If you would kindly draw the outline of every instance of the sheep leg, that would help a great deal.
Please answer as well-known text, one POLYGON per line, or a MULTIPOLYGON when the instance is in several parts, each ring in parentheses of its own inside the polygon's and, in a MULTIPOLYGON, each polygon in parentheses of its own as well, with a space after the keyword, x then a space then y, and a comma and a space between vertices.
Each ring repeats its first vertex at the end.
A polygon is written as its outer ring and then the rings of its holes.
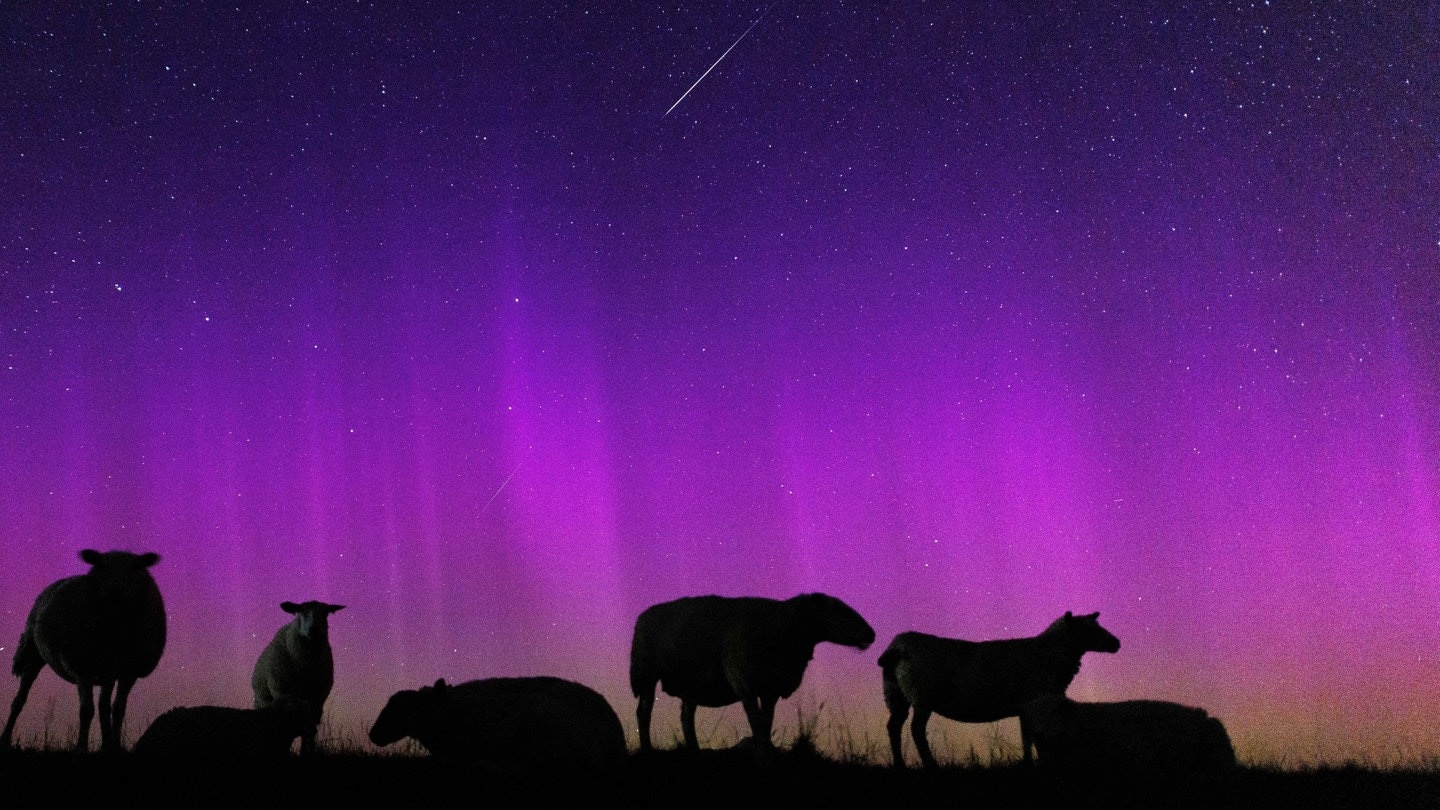
POLYGON ((890 714, 887 723, 887 730, 893 757, 894 767, 905 768, 905 763, 902 750, 902 736, 904 725, 911 708, 911 703, 901 688, 896 678, 893 668, 885 668, 883 675, 883 697, 890 714))
POLYGON ((128 704, 128 696, 135 682, 132 678, 122 678, 116 684, 114 701, 112 710, 113 718, 111 725, 111 737, 113 745, 113 750, 122 750, 122 741, 121 737, 128 704))
POLYGON ((926 733, 926 728, 931 714, 930 710, 916 706, 911 724, 912 737, 923 766, 932 769, 939 767, 928 744, 926 733))
POLYGON ((1024 765, 1029 766, 1033 764, 1032 753, 1034 742, 1032 733, 1024 715, 1021 715, 1019 719, 1023 761, 1024 765))
POLYGON ((764 726, 763 740, 767 747, 772 745, 771 739, 772 735, 773 723, 775 710, 778 704, 779 696, 762 697, 760 705, 764 726))
POLYGON ((750 697, 741 701, 751 728, 753 742, 760 747, 768 747, 772 746, 773 713, 778 698, 764 698, 750 697))
POLYGON ((686 700, 682 700, 681 709, 681 724, 684 737, 685 745, 689 750, 698 750, 699 746, 695 728, 695 715, 697 704, 686 700))
POLYGON ((314 728, 309 728, 301 734, 300 749, 301 756, 311 756, 315 754, 316 750, 316 735, 318 730, 318 726, 314 728))
POLYGON ((20 683, 19 688, 12 701, 9 716, 3 731, 0 735, 0 749, 11 748, 13 731, 19 715, 26 702, 30 690, 40 671, 41 667, 37 667, 20 673, 20 683))
POLYGON ((760 716, 760 710, 757 697, 742 697, 740 702, 746 716, 747 722, 751 730, 751 740, 758 745, 761 741, 760 736, 760 727, 763 721, 760 716))
POLYGON ((118 749, 113 719, 113 694, 115 682, 108 680, 100 682, 99 718, 101 751, 110 752, 118 749))
POLYGON ((75 746, 76 752, 83 753, 87 751, 90 728, 95 712, 93 685, 88 679, 78 678, 76 684, 79 701, 79 726, 77 740, 75 746))
POLYGON ((761 739, 765 747, 770 747, 772 743, 772 734, 774 714, 779 698, 778 696, 762 696, 759 705, 763 728, 761 739))
POLYGON ((655 701, 655 696, 653 690, 648 694, 643 694, 639 696, 636 712, 639 738, 640 749, 643 753, 652 750, 650 731, 652 713, 655 701))
POLYGON ((905 768, 905 763, 902 750, 902 735, 905 722, 909 713, 909 704, 897 707, 892 705, 890 711, 890 716, 887 722, 887 730, 893 757, 894 766, 898 768, 905 768))

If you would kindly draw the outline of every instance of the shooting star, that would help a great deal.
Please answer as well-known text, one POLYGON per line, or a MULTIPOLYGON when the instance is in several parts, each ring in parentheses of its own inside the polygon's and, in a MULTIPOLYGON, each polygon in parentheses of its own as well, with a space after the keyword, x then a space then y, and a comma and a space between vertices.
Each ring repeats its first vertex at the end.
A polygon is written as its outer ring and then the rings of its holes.
POLYGON ((769 9, 768 6, 762 13, 740 36, 685 92, 662 116, 662 119, 677 107, 695 88, 750 32, 765 16, 769 9))
POLYGON ((523 465, 530 455, 528 450, 508 476, 504 480, 495 492, 482 508, 478 514, 483 514, 501 493, 523 465))

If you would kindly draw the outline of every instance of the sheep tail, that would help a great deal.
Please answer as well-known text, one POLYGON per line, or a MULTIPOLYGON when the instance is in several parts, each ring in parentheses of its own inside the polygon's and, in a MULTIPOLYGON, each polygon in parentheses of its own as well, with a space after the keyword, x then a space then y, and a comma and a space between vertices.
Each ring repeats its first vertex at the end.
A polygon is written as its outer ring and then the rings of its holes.
POLYGON ((881 655, 877 661, 886 676, 893 674, 895 668, 905 657, 903 646, 893 642, 881 655))
POLYGON ((36 671, 44 665, 43 659, 38 648, 33 639, 32 632, 28 629, 22 633, 13 658, 12 675, 19 676, 28 671, 36 671))

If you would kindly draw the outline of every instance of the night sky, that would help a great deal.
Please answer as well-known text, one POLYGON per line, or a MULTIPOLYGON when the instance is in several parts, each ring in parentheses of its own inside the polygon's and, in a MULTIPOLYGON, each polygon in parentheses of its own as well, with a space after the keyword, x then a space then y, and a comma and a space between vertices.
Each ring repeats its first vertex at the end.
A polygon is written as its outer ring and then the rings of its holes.
MULTIPOLYGON (((156 550, 171 634, 161 666, 133 692, 128 739, 170 705, 250 705, 249 669, 294 600, 335 601, 332 736, 359 741, 390 692, 445 679, 542 674, 578 679, 610 697, 635 745, 634 705, 626 680, 632 622, 645 606, 680 596, 834 594, 861 611, 879 635, 870 651, 821 645, 802 691, 776 711, 782 744, 807 712, 823 734, 864 747, 885 739, 877 654, 904 629, 975 639, 1036 634, 1064 611, 1098 612, 1124 648, 1087 658, 1070 694, 1083 700, 1161 698, 1201 705, 1222 718, 1249 761, 1412 760, 1440 750, 1440 121, 1440 6, 1432 3, 780 2, 773 3, 286 3, 263 11, 217 3, 5 4, 0 11, 0 657, 7 667, 34 596, 51 580, 83 571, 80 548, 156 550)), ((16 737, 74 733, 74 689, 45 671, 16 737)), ((744 732, 735 707, 699 713, 701 739, 724 745, 744 732)), ((935 720, 931 735, 953 755, 995 730, 935 720)), ((660 697, 656 740, 678 736, 678 700, 660 697)))

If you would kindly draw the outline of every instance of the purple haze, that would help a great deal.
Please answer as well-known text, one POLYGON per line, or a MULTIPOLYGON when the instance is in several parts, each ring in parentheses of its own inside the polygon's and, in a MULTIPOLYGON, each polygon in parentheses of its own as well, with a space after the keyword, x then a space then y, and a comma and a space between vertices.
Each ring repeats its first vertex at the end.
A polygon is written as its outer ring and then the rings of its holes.
MULTIPOLYGON (((158 672, 135 688, 128 738, 172 704, 249 705, 249 667, 285 616, 279 601, 317 599, 348 605, 330 622, 339 673, 329 708, 335 735, 359 740, 389 693, 444 678, 547 673, 602 690, 635 736, 626 672, 631 624, 646 605, 683 595, 832 593, 859 609, 880 636, 869 652, 821 646, 802 693, 779 708, 783 738, 803 712, 864 746, 884 739, 877 654, 897 631, 981 638, 1034 634, 1065 610, 1096 611, 1125 647, 1087 660, 1071 692, 1084 699, 1168 698, 1203 705, 1228 723, 1243 758, 1433 758, 1440 677, 1440 170, 1437 12, 1241 4, 1201 11, 1180 3, 1001 7, 927 2, 904 5, 780 4, 666 117, 661 115, 763 10, 733 3, 629 9, 373 5, 251 13, 201 5, 72 13, 45 5, 8 10, 0 88, 0 470, 0 656, 8 661, 33 598, 48 581, 80 571, 79 548, 155 550, 172 633, 158 672)), ((21 721, 21 742, 74 727, 73 691, 45 672, 21 721)), ((736 708, 699 717, 716 744, 735 738, 744 720, 736 708)), ((678 734, 677 701, 657 703, 657 740, 678 734)), ((988 731, 934 723, 951 741, 988 731)))

